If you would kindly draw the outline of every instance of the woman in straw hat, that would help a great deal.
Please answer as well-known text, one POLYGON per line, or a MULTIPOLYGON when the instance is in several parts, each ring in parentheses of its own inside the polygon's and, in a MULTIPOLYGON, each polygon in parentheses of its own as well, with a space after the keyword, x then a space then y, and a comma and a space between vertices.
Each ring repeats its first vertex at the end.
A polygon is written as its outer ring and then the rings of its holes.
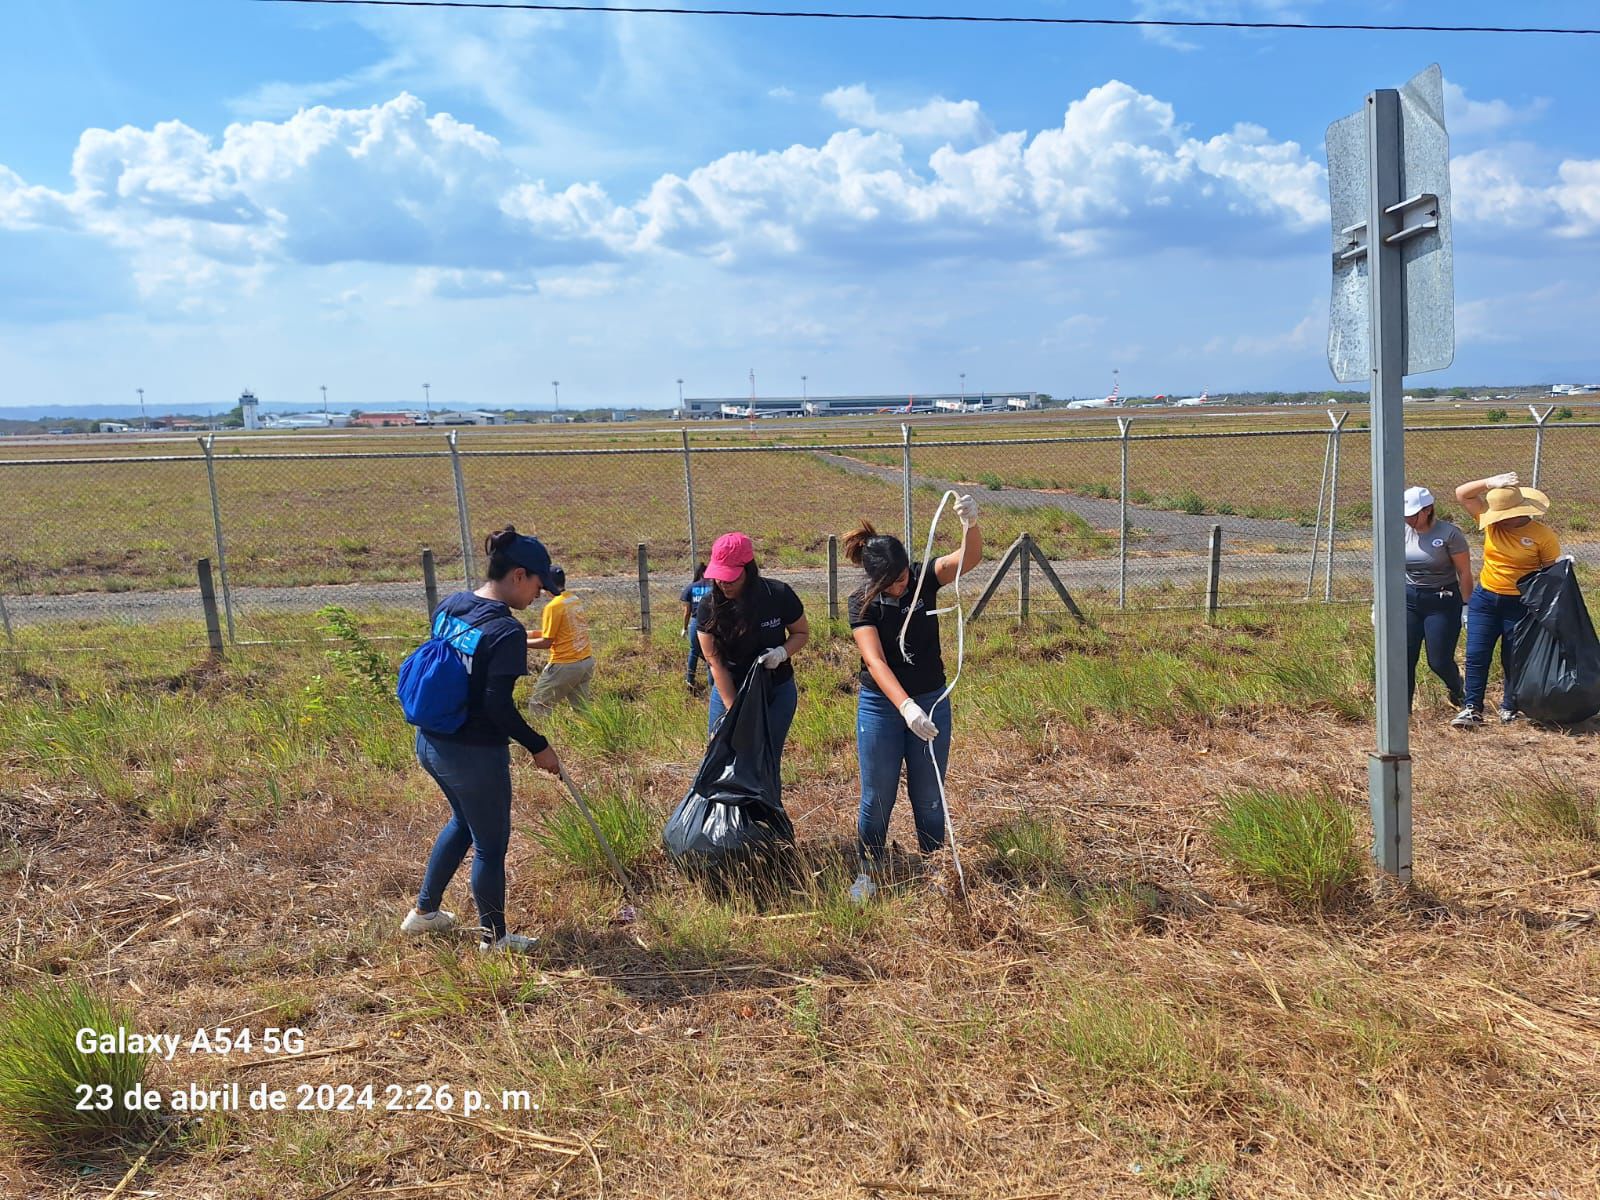
MULTIPOLYGON (((1456 498, 1478 521, 1485 538, 1482 570, 1467 607, 1465 704, 1451 724, 1464 729, 1481 725, 1489 669, 1496 644, 1506 637, 1525 612, 1516 582, 1524 575, 1553 564, 1562 553, 1556 534, 1539 520, 1546 515, 1550 503, 1544 492, 1519 486, 1515 471, 1461 484, 1456 490, 1456 498)), ((1502 723, 1514 721, 1518 710, 1507 672, 1499 714, 1502 723)), ((1506 666, 1502 648, 1502 670, 1506 666)))

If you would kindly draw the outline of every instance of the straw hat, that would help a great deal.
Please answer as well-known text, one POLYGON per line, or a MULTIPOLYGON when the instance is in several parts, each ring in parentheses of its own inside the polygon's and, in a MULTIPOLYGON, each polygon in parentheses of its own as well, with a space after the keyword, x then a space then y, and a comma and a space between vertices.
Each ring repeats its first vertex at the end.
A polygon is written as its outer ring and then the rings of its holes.
POLYGON ((1548 512, 1549 498, 1544 492, 1532 488, 1505 487, 1488 490, 1485 499, 1487 509, 1478 518, 1481 530, 1497 522, 1518 517, 1543 517, 1548 512))

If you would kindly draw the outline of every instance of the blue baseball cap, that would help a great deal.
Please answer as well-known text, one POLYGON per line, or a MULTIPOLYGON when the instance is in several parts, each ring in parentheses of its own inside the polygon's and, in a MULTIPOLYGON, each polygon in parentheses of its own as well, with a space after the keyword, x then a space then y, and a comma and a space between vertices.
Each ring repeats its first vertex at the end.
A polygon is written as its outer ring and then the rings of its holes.
POLYGON ((562 594, 566 589, 566 577, 564 569, 558 566, 552 566, 543 578, 546 589, 555 594, 562 594))
POLYGON ((545 584, 549 584, 552 567, 551 557, 547 549, 539 539, 524 535, 519 535, 514 542, 500 551, 503 556, 528 573, 537 577, 545 584))

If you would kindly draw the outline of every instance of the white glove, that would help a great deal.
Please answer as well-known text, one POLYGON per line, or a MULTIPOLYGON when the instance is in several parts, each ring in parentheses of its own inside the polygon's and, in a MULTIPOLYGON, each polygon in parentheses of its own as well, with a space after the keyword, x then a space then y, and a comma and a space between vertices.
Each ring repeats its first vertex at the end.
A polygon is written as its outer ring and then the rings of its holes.
POLYGON ((789 659, 789 655, 785 647, 779 646, 768 650, 759 657, 757 662, 768 670, 775 670, 789 659))
POLYGON ((1485 480, 1491 489, 1518 486, 1518 474, 1514 471, 1510 471, 1493 476, 1485 480))
POLYGON ((912 698, 909 697, 899 705, 899 710, 908 728, 919 737, 926 741, 933 741, 938 735, 937 726, 924 710, 912 698))
POLYGON ((963 528, 968 528, 975 524, 978 516, 978 506, 974 498, 969 493, 957 497, 954 508, 963 528))

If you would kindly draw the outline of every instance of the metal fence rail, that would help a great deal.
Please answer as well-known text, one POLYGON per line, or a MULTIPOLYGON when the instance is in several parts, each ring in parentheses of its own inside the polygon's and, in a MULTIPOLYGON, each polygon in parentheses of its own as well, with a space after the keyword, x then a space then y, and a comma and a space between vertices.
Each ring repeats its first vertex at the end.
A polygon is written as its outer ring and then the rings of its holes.
MULTIPOLYGON (((508 522, 547 541, 575 587, 634 601, 653 595, 658 625, 718 533, 740 528, 754 538, 763 569, 821 595, 854 587, 848 566, 839 580, 835 540, 864 518, 919 543, 945 489, 976 494, 992 559, 1025 533, 1084 607, 1196 607, 1289 600, 1349 600, 1367 592, 1371 510, 1369 435, 1365 422, 1331 414, 1329 428, 1141 432, 1142 415, 1125 411, 1115 433, 972 438, 914 427, 747 442, 732 424, 686 427, 652 444, 516 445, 494 432, 358 436, 274 441, 203 437, 192 452, 5 458, 0 467, 0 635, 14 645, 39 626, 105 620, 192 623, 195 644, 206 639, 196 571, 209 559, 228 642, 275 640, 289 616, 330 603, 425 608, 428 593, 421 566, 425 549, 444 588, 477 580, 483 534, 508 522), (639 547, 646 547, 651 577, 640 584, 639 547)), ((1600 523, 1600 421, 1550 421, 1548 410, 1520 423, 1426 425, 1407 429, 1408 478, 1434 489, 1443 516, 1451 515, 1455 483, 1511 468, 1555 494, 1552 523, 1581 560, 1589 556, 1586 534, 1600 523)))

